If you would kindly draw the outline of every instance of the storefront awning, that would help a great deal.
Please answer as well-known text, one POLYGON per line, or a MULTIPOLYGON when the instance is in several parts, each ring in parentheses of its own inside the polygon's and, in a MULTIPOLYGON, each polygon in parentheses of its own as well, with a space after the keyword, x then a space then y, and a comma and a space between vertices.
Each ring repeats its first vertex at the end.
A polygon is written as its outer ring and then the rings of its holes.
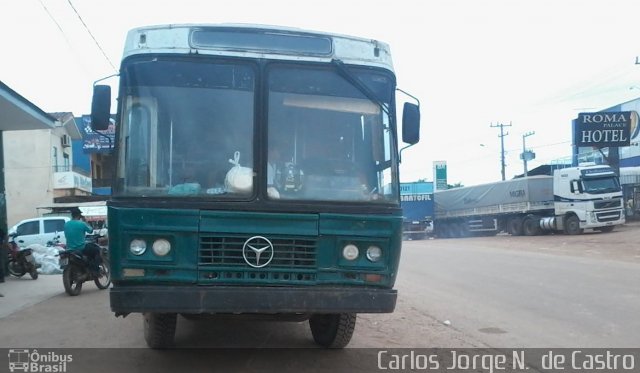
POLYGON ((54 127, 56 119, 45 112, 0 81, 0 131, 24 130, 45 129, 50 129, 54 127))

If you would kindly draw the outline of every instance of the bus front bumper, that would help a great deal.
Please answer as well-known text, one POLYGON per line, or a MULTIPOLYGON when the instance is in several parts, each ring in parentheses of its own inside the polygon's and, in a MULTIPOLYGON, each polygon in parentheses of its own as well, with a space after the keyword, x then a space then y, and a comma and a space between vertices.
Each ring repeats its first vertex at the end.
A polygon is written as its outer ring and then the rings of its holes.
POLYGON ((115 286, 110 289, 110 302, 112 311, 119 315, 150 312, 157 313, 189 313, 193 314, 212 313, 377 313, 389 313, 394 311, 398 292, 393 289, 330 287, 256 287, 222 286, 115 286))

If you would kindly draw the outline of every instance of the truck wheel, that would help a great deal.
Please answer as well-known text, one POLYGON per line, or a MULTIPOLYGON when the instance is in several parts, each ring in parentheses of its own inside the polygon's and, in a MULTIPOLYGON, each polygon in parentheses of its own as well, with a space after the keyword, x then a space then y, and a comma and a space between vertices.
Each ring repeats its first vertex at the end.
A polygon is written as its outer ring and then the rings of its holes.
POLYGON ((450 238, 452 237, 451 230, 451 226, 448 222, 441 227, 441 233, 443 238, 450 238))
POLYGON ((341 313, 339 314, 317 314, 312 316, 309 320, 309 324, 315 342, 320 345, 327 348, 343 348, 348 345, 353 334, 356 322, 356 313, 341 313))
POLYGON ((446 224, 439 224, 437 228, 436 229, 436 236, 439 238, 447 238, 448 234, 448 229, 446 224))
POLYGON ((523 221, 521 217, 517 216, 509 219, 507 223, 507 227, 508 233, 514 236, 521 236, 523 233, 523 221))
POLYGON ((471 235, 471 231, 470 233, 469 227, 466 221, 464 221, 460 223, 460 236, 464 238, 466 237, 470 237, 471 235))
POLYGON ((449 237, 454 238, 460 238, 461 234, 461 232, 459 223, 454 223, 456 222, 449 224, 449 237))
POLYGON ((168 314, 156 313, 144 313, 143 317, 144 319, 144 337, 149 348, 156 349, 165 349, 171 347, 174 342, 176 328, 177 314, 173 313, 168 314))
POLYGON ((467 227, 467 223, 462 221, 460 222, 455 223, 456 237, 457 238, 461 238, 468 237, 469 235, 469 230, 467 227))
POLYGON ((540 224, 540 218, 536 216, 530 216, 526 217, 523 223, 523 231, 524 235, 529 236, 534 236, 539 235, 541 231, 540 224))
POLYGON ((575 215, 570 215, 565 221, 565 226, 564 230, 566 234, 571 235, 575 235, 582 234, 584 230, 580 228, 580 222, 577 216, 575 215))

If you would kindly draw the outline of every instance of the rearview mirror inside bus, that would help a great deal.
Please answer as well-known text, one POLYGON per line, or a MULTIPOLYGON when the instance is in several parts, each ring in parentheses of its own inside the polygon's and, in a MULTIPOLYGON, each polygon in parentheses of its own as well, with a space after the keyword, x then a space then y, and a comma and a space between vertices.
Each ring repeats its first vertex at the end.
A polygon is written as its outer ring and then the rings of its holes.
POLYGON ((404 143, 411 144, 415 144, 419 142, 420 119, 420 115, 419 106, 414 104, 409 103, 405 103, 403 108, 402 127, 402 138, 404 143))
POLYGON ((96 85, 93 90, 93 94, 91 110, 91 125, 93 130, 105 130, 109 127, 110 119, 111 91, 111 87, 107 85, 96 85))

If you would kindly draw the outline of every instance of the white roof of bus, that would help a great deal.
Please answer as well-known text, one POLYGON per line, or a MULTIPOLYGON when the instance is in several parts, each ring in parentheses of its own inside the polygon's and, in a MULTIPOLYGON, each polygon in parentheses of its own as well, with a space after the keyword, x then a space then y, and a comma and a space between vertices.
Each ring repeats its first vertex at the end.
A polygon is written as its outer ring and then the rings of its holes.
POLYGON ((200 54, 276 59, 287 60, 328 62, 334 59, 338 59, 347 64, 355 64, 381 67, 393 71, 393 65, 388 44, 373 39, 293 28, 280 26, 253 24, 240 24, 230 23, 228 24, 175 24, 157 25, 140 27, 130 30, 127 36, 123 54, 123 58, 137 54, 160 53, 189 54, 196 52, 200 54), (331 38, 333 43, 333 53, 329 56, 291 55, 291 53, 283 53, 263 51, 236 51, 227 49, 203 48, 194 48, 189 43, 190 32, 195 28, 205 28, 209 28, 281 31, 286 33, 322 36, 331 38), (141 34, 145 34, 144 44, 139 43, 141 34), (379 53, 375 55, 371 51, 376 47, 379 53))

